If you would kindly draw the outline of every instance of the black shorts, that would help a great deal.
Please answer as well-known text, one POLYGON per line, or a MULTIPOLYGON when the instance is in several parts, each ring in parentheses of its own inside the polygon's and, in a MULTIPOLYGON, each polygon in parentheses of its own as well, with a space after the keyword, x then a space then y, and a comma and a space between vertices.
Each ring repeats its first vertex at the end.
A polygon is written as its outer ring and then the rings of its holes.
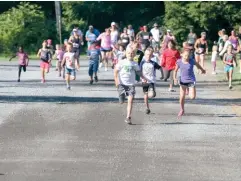
POLYGON ((190 88, 194 88, 196 84, 195 82, 185 83, 184 83, 180 81, 180 86, 184 86, 190 88))
POLYGON ((26 71, 26 65, 19 65, 19 72, 22 68, 25 73, 26 71))
POLYGON ((155 84, 153 83, 142 83, 143 91, 144 93, 148 93, 148 91, 155 91, 155 84))

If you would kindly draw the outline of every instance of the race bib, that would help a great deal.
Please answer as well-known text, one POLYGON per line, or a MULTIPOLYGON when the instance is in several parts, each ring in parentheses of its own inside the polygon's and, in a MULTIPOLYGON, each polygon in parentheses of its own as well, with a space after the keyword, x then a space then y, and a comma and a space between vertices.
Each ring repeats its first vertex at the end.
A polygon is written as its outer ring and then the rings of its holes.
POLYGON ((79 44, 75 43, 73 43, 73 47, 75 48, 79 48, 79 44))
POLYGON ((204 49, 205 48, 198 48, 199 53, 203 53, 204 49))
POLYGON ((149 37, 150 36, 147 35, 143 36, 143 39, 149 39, 149 37))
POLYGON ((128 40, 124 39, 121 41, 124 43, 128 43, 128 40))

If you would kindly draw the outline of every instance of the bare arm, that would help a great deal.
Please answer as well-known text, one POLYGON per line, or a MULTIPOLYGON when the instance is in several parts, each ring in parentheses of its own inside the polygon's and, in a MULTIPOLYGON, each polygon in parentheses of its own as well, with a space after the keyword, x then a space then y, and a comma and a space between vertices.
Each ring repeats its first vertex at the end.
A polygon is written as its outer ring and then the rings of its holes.
POLYGON ((64 65, 66 61, 66 58, 65 55, 61 63, 61 67, 64 67, 64 65))
POLYGON ((208 54, 208 47, 207 40, 205 44, 206 44, 206 54, 208 54))
POLYGON ((37 58, 38 56, 40 59, 41 50, 40 48, 37 54, 37 58))
POLYGON ((173 79, 175 82, 176 83, 177 82, 177 78, 175 77, 177 77, 177 73, 179 69, 179 65, 178 67, 177 63, 173 73, 173 79))
POLYGON ((14 56, 10 57, 9 61, 11 61, 14 57, 15 59, 16 55, 12 55, 14 56))

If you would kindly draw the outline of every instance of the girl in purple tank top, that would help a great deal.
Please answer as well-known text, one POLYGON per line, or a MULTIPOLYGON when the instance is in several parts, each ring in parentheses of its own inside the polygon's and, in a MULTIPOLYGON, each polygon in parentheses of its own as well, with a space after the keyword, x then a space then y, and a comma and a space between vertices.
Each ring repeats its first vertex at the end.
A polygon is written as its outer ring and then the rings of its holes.
POLYGON ((184 110, 185 96, 187 90, 189 89, 189 95, 190 99, 195 99, 196 95, 196 90, 195 86, 196 80, 194 72, 194 66, 196 65, 198 69, 200 69, 203 74, 207 73, 206 72, 200 65, 198 62, 197 62, 192 58, 190 58, 190 51, 186 50, 185 49, 182 55, 182 58, 177 61, 175 70, 174 71, 174 81, 176 85, 177 83, 177 77, 176 79, 177 72, 180 68, 180 77, 179 81, 180 87, 180 105, 181 107, 178 117, 180 117, 184 114, 184 110))

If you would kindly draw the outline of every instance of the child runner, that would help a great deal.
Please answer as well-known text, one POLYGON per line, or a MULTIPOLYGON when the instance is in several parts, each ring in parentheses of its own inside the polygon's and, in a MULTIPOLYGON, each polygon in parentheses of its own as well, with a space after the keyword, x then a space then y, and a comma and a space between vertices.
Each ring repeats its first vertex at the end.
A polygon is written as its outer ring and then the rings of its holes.
MULTIPOLYGON (((160 52, 158 47, 159 46, 155 47, 152 59, 151 60, 159 64, 160 60, 159 61, 160 56, 160 52)), ((161 76, 160 79, 163 80, 164 76, 163 70, 161 66, 160 67, 161 76)))
POLYGON ((139 67, 137 63, 133 61, 134 55, 134 50, 132 49, 127 49, 126 54, 126 56, 127 58, 119 62, 118 63, 115 68, 114 74, 115 84, 118 90, 119 94, 119 100, 121 104, 123 104, 126 96, 128 96, 127 115, 125 122, 129 124, 132 124, 131 120, 131 116, 133 101, 135 94, 135 75, 138 74, 143 78, 143 81, 145 81, 145 79, 142 75, 139 67))
POLYGON ((180 86, 180 103, 181 109, 178 115, 178 117, 181 117, 184 113, 184 106, 186 89, 189 88, 189 95, 190 99, 195 99, 196 95, 196 87, 195 89, 196 80, 194 72, 194 65, 196 65, 198 69, 199 69, 203 72, 201 73, 206 73, 206 71, 202 68, 198 62, 197 62, 192 58, 190 58, 190 51, 184 50, 183 55, 182 53, 182 58, 177 61, 173 76, 175 84, 177 84, 177 72, 179 69, 180 67, 180 78, 179 82, 180 86))
POLYGON ((146 81, 142 82, 142 84, 144 95, 144 101, 146 105, 147 109, 146 110, 146 114, 150 114, 150 109, 148 101, 148 98, 152 98, 156 96, 155 88, 156 78, 156 69, 160 69, 161 67, 159 64, 151 60, 153 53, 153 49, 151 48, 147 48, 145 52, 145 55, 140 65, 142 74, 146 81))
POLYGON ((52 57, 51 55, 52 55, 50 51, 47 47, 47 42, 46 40, 42 42, 42 47, 43 48, 39 49, 37 56, 41 59, 40 68, 41 66, 41 78, 42 78, 41 82, 44 83, 45 83, 45 73, 49 73, 49 70, 52 57))
POLYGON ((213 68, 212 74, 214 75, 217 74, 216 71, 216 63, 218 56, 218 47, 215 43, 212 48, 212 52, 211 61, 213 68))
POLYGON ((91 43, 93 44, 90 44, 88 52, 89 60, 89 72, 90 80, 90 84, 93 84, 93 73, 94 75, 95 82, 98 82, 98 78, 97 73, 98 71, 99 61, 101 57, 100 48, 96 43, 91 43))
POLYGON ((174 40, 170 40, 168 43, 168 49, 165 49, 162 55, 161 65, 164 69, 164 81, 168 81, 166 80, 170 78, 169 85, 169 92, 174 92, 173 87, 173 73, 176 65, 176 61, 180 58, 180 54, 178 50, 176 48, 176 44, 174 40))
POLYGON ((56 49, 54 57, 57 58, 56 64, 56 68, 59 73, 59 77, 61 77, 61 63, 63 59, 64 53, 66 52, 63 51, 63 47, 61 45, 57 44, 56 47, 56 49))
POLYGON ((125 49, 123 45, 119 45, 118 50, 114 50, 114 56, 113 69, 117 63, 125 58, 125 53, 126 55, 125 49))
POLYGON ((67 46, 67 51, 64 55, 62 63, 62 66, 63 68, 65 64, 65 72, 66 76, 65 74, 67 88, 68 90, 72 89, 70 87, 70 80, 75 80, 76 78, 75 64, 76 66, 77 64, 77 58, 75 57, 76 55, 76 53, 72 51, 73 47, 72 44, 69 43, 67 46))
POLYGON ((19 51, 8 60, 11 61, 12 59, 13 58, 18 57, 19 64, 18 69, 18 80, 16 81, 20 82, 20 79, 22 68, 25 73, 26 71, 26 67, 28 66, 29 60, 28 56, 24 51, 22 46, 20 46, 19 49, 19 51))
POLYGON ((234 65, 236 67, 237 64, 235 55, 231 52, 233 52, 233 47, 232 45, 228 45, 227 53, 224 54, 223 61, 226 66, 225 67, 225 71, 227 74, 227 78, 229 82, 229 89, 232 89, 232 81, 233 69, 234 65))

